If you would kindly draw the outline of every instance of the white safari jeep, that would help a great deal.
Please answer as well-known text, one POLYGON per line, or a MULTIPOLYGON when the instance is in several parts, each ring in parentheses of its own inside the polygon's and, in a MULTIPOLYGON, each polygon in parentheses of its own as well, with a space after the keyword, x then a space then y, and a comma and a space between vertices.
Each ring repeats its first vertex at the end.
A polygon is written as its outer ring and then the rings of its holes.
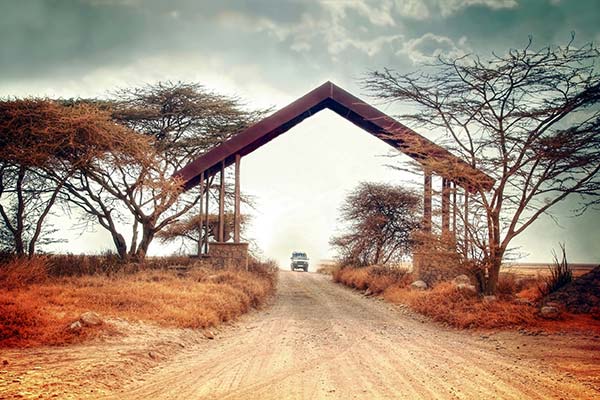
POLYGON ((307 256, 306 253, 302 252, 294 252, 292 253, 291 262, 291 270, 293 271, 296 269, 302 269, 306 272, 307 270, 308 272, 309 260, 307 256))

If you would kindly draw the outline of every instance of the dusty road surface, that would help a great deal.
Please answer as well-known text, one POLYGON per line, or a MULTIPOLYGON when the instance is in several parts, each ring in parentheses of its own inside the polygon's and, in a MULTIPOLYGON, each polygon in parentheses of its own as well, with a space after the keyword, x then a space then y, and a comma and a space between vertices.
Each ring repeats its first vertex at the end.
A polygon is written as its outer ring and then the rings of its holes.
MULTIPOLYGON (((354 399, 452 399, 457 398, 478 399, 599 398, 600 393, 594 381, 585 382, 570 374, 563 373, 542 360, 526 357, 527 351, 512 351, 507 343, 480 333, 462 333, 429 323, 376 299, 368 299, 353 291, 331 283, 330 278, 323 275, 281 271, 278 295, 272 307, 249 317, 214 340, 182 353, 135 379, 115 394, 115 398, 132 399, 354 399)), ((589 368, 599 368, 594 354, 599 355, 598 339, 591 338, 587 349, 589 368)))

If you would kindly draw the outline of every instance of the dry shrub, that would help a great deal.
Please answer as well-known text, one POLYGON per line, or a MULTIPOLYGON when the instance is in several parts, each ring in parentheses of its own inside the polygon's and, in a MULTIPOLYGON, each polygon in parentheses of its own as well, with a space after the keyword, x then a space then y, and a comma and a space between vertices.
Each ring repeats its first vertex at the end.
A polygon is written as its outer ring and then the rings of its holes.
POLYGON ((381 293, 389 287, 393 285, 400 286, 407 286, 409 279, 409 275, 407 270, 399 268, 393 268, 382 266, 371 266, 358 268, 346 267, 338 269, 333 273, 333 278, 335 282, 341 283, 359 290, 364 290, 369 289, 373 294, 377 294, 381 293))
POLYGON ((525 326, 536 322, 535 308, 530 306, 503 300, 487 302, 474 295, 467 295, 458 290, 454 284, 447 282, 443 282, 436 285, 431 291, 417 291, 395 286, 389 287, 384 294, 384 298, 389 302, 406 304, 414 310, 430 317, 436 321, 447 323, 452 326, 460 328, 496 328, 514 326, 525 326))
POLYGON ((349 267, 345 267, 338 270, 333 276, 334 281, 359 290, 364 290, 367 288, 368 270, 369 267, 363 267, 357 268, 349 267))
POLYGON ((45 281, 48 276, 47 258, 42 256, 37 256, 30 258, 14 258, 9 260, 6 264, 0 265, 0 288, 11 289, 45 281))
POLYGON ((333 263, 335 264, 321 264, 317 266, 316 272, 321 274, 328 275, 332 275, 332 276, 340 269, 340 265, 333 263))
POLYGON ((503 295, 508 297, 515 295, 520 298, 526 299, 532 301, 537 301, 540 297, 540 293, 539 288, 543 279, 543 278, 531 276, 521 276, 515 273, 509 272, 504 272, 499 275, 499 278, 497 288, 497 293, 502 296, 503 295))
POLYGON ((58 314, 48 312, 47 298, 39 297, 37 293, 29 291, 14 290, 12 291, 0 291, 0 347, 27 347, 41 345, 56 345, 77 342, 95 335, 99 333, 100 327, 89 328, 79 331, 72 331, 67 329, 69 323, 75 320, 79 314, 72 312, 65 312, 58 314))
POLYGON ((48 271, 49 275, 57 277, 66 276, 78 276, 100 274, 110 274, 123 272, 128 273, 135 273, 142 270, 151 269, 165 269, 173 265, 179 265, 188 266, 198 261, 196 259, 185 256, 153 257, 148 257, 142 262, 136 262, 132 261, 126 262, 120 259, 117 254, 109 251, 99 255, 82 255, 66 254, 52 255, 48 257, 48 271))
MULTIPOLYGON (((75 277, 52 278, 42 283, 35 283, 10 290, 0 290, 0 346, 25 346, 66 343, 81 338, 66 329, 69 323, 77 319, 82 312, 93 311, 105 317, 115 317, 152 322, 163 326, 189 328, 206 328, 235 318, 254 307, 259 307, 273 294, 275 287, 275 273, 271 264, 252 264, 250 271, 240 270, 217 270, 209 268, 194 268, 187 274, 164 270, 146 270, 131 274, 122 272, 113 274, 75 277)), ((83 330, 87 335, 88 328, 83 330)))
POLYGON ((549 266, 550 274, 549 276, 545 278, 543 284, 538 287, 543 297, 548 296, 548 295, 557 291, 568 284, 573 281, 573 275, 571 267, 568 263, 566 255, 566 250, 564 244, 560 245, 562 252, 562 259, 559 261, 558 255, 553 250, 553 256, 554 260, 553 265, 549 266))

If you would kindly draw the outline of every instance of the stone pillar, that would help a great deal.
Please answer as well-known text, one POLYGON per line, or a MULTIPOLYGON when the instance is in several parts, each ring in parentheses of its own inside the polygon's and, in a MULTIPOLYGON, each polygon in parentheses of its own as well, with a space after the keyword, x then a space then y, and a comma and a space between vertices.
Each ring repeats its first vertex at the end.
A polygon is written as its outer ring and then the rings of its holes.
POLYGON ((215 242, 211 242, 209 246, 208 254, 210 263, 217 268, 229 268, 248 269, 248 243, 215 242))

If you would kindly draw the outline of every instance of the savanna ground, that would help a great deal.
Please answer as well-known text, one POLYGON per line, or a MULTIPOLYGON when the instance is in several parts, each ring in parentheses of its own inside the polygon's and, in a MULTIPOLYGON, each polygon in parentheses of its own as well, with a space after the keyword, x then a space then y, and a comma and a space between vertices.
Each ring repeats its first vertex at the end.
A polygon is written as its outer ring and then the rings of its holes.
POLYGON ((120 399, 175 398, 344 398, 596 398, 600 393, 600 339, 598 331, 590 330, 546 333, 542 330, 456 330, 413 312, 408 306, 391 304, 378 297, 367 297, 358 292, 334 283, 326 275, 281 271, 279 275, 278 292, 270 307, 229 322, 208 336, 198 329, 165 327, 157 324, 113 318, 109 320, 118 333, 100 335, 86 342, 73 345, 2 350, 2 358, 9 363, 3 366, 1 389, 5 397, 25 397, 96 398, 102 395, 120 399))

